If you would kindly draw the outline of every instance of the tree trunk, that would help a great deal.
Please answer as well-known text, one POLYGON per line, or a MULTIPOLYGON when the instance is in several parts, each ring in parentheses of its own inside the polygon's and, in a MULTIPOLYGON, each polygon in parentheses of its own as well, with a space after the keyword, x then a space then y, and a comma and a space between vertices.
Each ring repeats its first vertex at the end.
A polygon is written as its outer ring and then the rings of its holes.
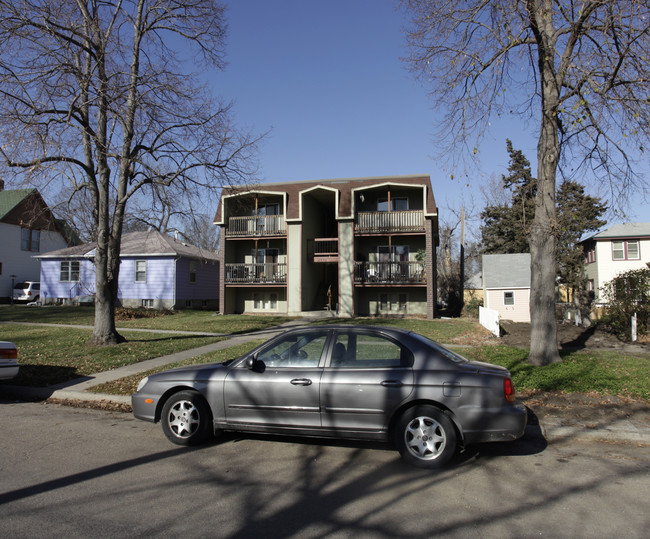
POLYGON ((538 44, 538 64, 540 75, 541 103, 541 125, 537 150, 538 164, 538 175, 534 217, 530 237, 531 267, 531 291, 530 304, 531 326, 529 362, 535 365, 547 365, 561 360, 558 350, 557 325, 555 311, 556 259, 557 226, 555 196, 556 174, 560 153, 558 113, 560 98, 561 81, 554 64, 556 35, 553 28, 552 5, 550 1, 546 0, 539 4, 529 3, 529 10, 533 27, 538 44))
POLYGON ((115 311, 117 298, 119 271, 119 255, 117 265, 114 260, 115 256, 110 251, 114 252, 106 241, 101 242, 98 238, 95 260, 96 282, 96 296, 94 330, 89 345, 108 345, 119 344, 127 340, 117 332, 115 325, 115 311))

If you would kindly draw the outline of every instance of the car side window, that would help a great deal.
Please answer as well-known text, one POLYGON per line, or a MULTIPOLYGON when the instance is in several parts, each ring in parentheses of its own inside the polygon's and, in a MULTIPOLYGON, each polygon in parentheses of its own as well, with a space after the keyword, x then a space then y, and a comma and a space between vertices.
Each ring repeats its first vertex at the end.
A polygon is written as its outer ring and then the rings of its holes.
POLYGON ((338 333, 332 350, 330 366, 340 368, 393 368, 412 365, 412 353, 404 346, 382 335, 378 335, 359 333, 338 333))
POLYGON ((258 360, 262 360, 267 367, 317 367, 319 363, 325 343, 327 339, 327 333, 314 333, 308 334, 287 336, 266 349, 261 351, 258 356, 258 360))

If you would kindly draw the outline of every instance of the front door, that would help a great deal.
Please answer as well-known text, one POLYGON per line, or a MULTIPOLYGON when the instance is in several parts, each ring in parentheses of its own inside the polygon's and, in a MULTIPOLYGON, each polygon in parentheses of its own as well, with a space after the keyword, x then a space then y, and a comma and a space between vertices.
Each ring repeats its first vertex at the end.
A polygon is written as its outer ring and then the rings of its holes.
POLYGON ((311 331, 279 339, 272 342, 258 354, 258 368, 250 370, 243 365, 231 370, 224 383, 224 400, 227 423, 241 427, 245 425, 260 426, 320 428, 320 380, 322 373, 321 361, 324 347, 328 335, 327 331, 311 331))

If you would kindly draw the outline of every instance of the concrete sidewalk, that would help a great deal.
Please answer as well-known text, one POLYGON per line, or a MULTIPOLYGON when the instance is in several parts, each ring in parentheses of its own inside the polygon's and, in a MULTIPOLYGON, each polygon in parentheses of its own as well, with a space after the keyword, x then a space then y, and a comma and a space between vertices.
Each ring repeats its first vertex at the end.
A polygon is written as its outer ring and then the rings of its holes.
MULTIPOLYGON (((181 361, 248 342, 270 339, 293 326, 303 325, 306 321, 297 319, 275 327, 240 335, 211 334, 209 335, 229 337, 221 341, 193 349, 187 350, 76 379, 45 388, 26 387, 6 385, 1 386, 0 396, 18 399, 41 400, 53 399, 84 402, 109 403, 130 406, 132 397, 96 393, 87 391, 92 387, 181 361)), ((549 417, 527 427, 526 437, 542 437, 548 441, 560 442, 564 440, 575 439, 598 441, 635 443, 650 446, 650 411, 642 411, 623 419, 614 419, 604 424, 580 422, 568 417, 564 419, 549 417)), ((190 333, 172 331, 168 333, 190 333)), ((139 330, 160 332, 160 330, 139 330)))
MULTIPOLYGON (((74 379, 47 387, 3 386, 1 395, 16 398, 46 400, 44 399, 72 400, 92 402, 108 402, 125 405, 131 405, 131 397, 96 393, 87 391, 92 387, 168 365, 234 346, 250 342, 269 339, 283 332, 288 328, 305 324, 304 320, 294 320, 275 327, 238 335, 195 333, 202 335, 223 336, 228 338, 219 342, 136 363, 111 370, 100 372, 84 377, 74 379)), ((193 332, 174 331, 166 331, 166 333, 191 334, 193 332)), ((160 333, 165 331, 142 329, 138 331, 160 333)), ((90 326, 73 326, 87 329, 90 326)), ((52 324, 36 324, 40 325, 54 325, 52 324)))

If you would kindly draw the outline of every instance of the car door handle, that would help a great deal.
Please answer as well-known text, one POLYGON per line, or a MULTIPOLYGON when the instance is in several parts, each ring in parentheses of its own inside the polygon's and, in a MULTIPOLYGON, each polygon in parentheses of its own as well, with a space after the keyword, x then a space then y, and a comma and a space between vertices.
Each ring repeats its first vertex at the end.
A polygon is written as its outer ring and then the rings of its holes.
POLYGON ((294 385, 304 386, 308 386, 312 384, 312 381, 309 379, 302 378, 304 379, 295 379, 291 380, 291 384, 294 385))
POLYGON ((402 381, 396 380, 386 380, 381 382, 381 385, 385 387, 402 387, 403 385, 402 381))

